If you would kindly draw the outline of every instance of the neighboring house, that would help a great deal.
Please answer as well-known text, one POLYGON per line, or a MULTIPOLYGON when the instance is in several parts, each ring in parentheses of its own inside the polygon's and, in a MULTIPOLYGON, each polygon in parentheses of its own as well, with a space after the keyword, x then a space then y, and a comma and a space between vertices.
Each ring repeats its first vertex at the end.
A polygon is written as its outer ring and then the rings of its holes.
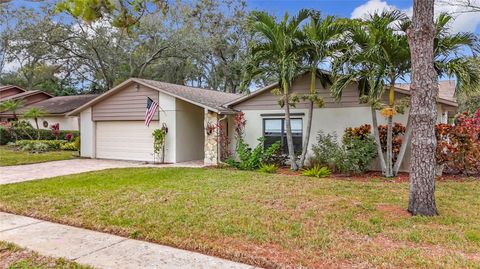
POLYGON ((54 97, 50 94, 39 90, 26 90, 20 87, 11 85, 5 86, 0 86, 0 102, 11 100, 19 100, 19 99, 23 100, 23 105, 27 106, 34 103, 48 99, 54 97))
MULTIPOLYGON (((33 104, 25 107, 19 110, 19 114, 21 118, 23 113, 32 107, 38 108, 42 110, 46 113, 46 116, 38 119, 39 128, 44 129, 50 129, 53 124, 59 123, 60 130, 79 130, 79 118, 77 117, 66 116, 66 114, 83 105, 99 95, 76 95, 74 96, 61 96, 55 97, 42 101, 33 104)), ((34 126, 36 125, 34 119, 26 119, 34 126)))
MULTIPOLYGON (((81 156, 95 158, 154 161, 152 131, 163 126, 167 127, 165 162, 179 162, 203 159, 205 164, 216 164, 221 152, 217 128, 212 133, 208 131, 221 123, 225 127, 233 148, 235 144, 233 127, 234 115, 239 112, 244 112, 246 121, 245 132, 245 141, 253 147, 258 143, 257 139, 262 136, 266 138, 266 146, 278 140, 285 144, 284 111, 278 104, 279 97, 272 94, 272 90, 278 87, 276 83, 244 96, 141 79, 130 79, 68 114, 80 117, 81 142, 81 156), (150 127, 145 126, 144 121, 147 96, 159 103, 160 108, 150 127)), ((341 102, 337 102, 331 97, 329 89, 320 88, 321 83, 317 82, 318 90, 325 100, 324 108, 314 108, 313 123, 309 148, 316 142, 316 136, 319 131, 327 133, 335 132, 341 137, 346 127, 356 127, 366 123, 371 124, 371 112, 368 105, 360 104, 357 87, 354 83, 344 91, 341 102)), ((305 121, 308 113, 306 102, 302 101, 291 109, 292 127, 295 147, 300 151, 305 133, 305 121)), ((439 121, 446 121, 445 116, 457 110, 454 99, 448 99, 438 98, 439 121)), ((309 74, 302 74, 294 81, 291 88, 293 93, 300 94, 308 92, 310 78, 309 74)), ((396 90, 396 97, 400 98, 409 95, 409 91, 399 86, 396 90)), ((406 123, 407 115, 396 115, 393 121, 406 123)), ((379 124, 385 124, 385 119, 379 114, 379 124)))
MULTIPOLYGON (((60 130, 79 130, 79 121, 78 117, 70 117, 65 115, 96 97, 98 95, 89 95, 61 96, 55 97, 49 94, 39 90, 29 91, 23 89, 17 86, 9 86, 0 86, 0 103, 9 100, 23 100, 23 107, 16 111, 18 117, 22 117, 23 113, 32 107, 36 107, 43 110, 46 114, 46 116, 39 119, 38 118, 39 128, 44 129, 50 129, 53 124, 59 123, 60 130)), ((7 121, 13 118, 13 114, 12 111, 2 111, 0 114, 0 121, 7 121)), ((35 127, 35 123, 34 119, 25 119, 28 121, 35 127)))

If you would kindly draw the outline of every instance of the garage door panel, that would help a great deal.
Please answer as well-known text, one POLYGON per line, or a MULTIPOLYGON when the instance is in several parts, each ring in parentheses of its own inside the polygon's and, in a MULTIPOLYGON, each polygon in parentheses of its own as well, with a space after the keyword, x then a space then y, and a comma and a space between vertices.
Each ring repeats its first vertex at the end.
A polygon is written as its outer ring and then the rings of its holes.
POLYGON ((153 161, 153 140, 152 133, 156 126, 158 126, 158 121, 153 121, 149 127, 145 126, 143 121, 104 121, 100 122, 97 122, 96 135, 96 148, 97 158, 146 161, 153 161))

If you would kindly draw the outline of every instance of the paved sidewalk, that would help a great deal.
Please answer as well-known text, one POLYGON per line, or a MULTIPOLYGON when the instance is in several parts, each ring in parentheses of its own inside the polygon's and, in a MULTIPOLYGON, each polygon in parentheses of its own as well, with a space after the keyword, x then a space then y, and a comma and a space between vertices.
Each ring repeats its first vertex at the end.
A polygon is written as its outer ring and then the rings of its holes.
POLYGON ((120 269, 141 268, 236 268, 240 269, 255 268, 251 266, 193 252, 141 241, 129 239, 109 234, 58 224, 27 217, 0 212, 0 240, 13 243, 36 252, 42 255, 65 258, 79 263, 97 268, 116 268, 120 269))
POLYGON ((204 162, 190 162, 174 164, 166 164, 162 165, 146 164, 139 162, 120 161, 114 160, 92 159, 73 159, 71 160, 54 161, 41 163, 12 166, 6 166, 0 167, 0 185, 5 184, 14 183, 45 178, 74 174, 85 172, 101 170, 112 168, 141 167, 156 167, 160 168, 165 167, 202 167, 204 162))

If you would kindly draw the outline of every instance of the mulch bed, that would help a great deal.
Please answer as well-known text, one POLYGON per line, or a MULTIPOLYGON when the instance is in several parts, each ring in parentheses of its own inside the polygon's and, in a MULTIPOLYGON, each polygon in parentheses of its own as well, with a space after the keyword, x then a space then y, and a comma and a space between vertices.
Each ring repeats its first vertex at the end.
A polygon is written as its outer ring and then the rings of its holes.
MULTIPOLYGON (((342 180, 354 181, 365 182, 376 181, 380 181, 396 183, 402 183, 409 182, 409 173, 405 172, 401 172, 394 178, 385 178, 381 172, 375 171, 370 171, 363 174, 350 175, 340 174, 331 174, 330 178, 342 180)), ((436 177, 436 181, 451 181, 462 182, 476 180, 480 180, 480 175, 473 176, 457 175, 444 175, 440 177, 436 177)), ((301 176, 303 171, 291 171, 288 167, 278 168, 277 174, 293 176, 301 176)))

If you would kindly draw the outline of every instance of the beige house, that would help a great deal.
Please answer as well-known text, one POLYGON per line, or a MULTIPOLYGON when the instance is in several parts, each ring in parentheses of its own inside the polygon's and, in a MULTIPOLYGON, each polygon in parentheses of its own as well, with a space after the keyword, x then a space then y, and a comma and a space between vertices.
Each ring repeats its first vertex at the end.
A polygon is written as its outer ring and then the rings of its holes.
MULTIPOLYGON (((271 92, 278 86, 273 84, 245 96, 140 79, 130 79, 68 114, 72 116, 80 115, 81 147, 81 155, 85 157, 145 161, 154 161, 152 130, 167 126, 165 161, 174 163, 195 160, 203 160, 206 165, 216 164, 220 158, 219 131, 217 127, 211 132, 209 126, 217 126, 221 123, 230 139, 232 150, 235 144, 233 135, 234 115, 239 112, 244 112, 246 121, 245 132, 245 140, 252 146, 256 145, 259 137, 265 137, 267 145, 279 140, 285 144, 284 111, 278 104, 278 97, 271 92), (159 103, 160 108, 149 128, 144 123, 147 96, 159 103)), ((312 132, 309 148, 315 143, 316 134, 320 131, 327 133, 335 132, 341 137, 346 127, 354 127, 371 122, 371 112, 369 106, 360 103, 356 84, 352 84, 344 93, 341 101, 337 102, 331 97, 329 89, 321 88, 317 89, 324 98, 325 107, 314 109, 312 132)), ((301 102, 291 109, 292 129, 296 148, 300 150, 305 134, 305 121, 308 113, 306 102, 301 102)), ((453 95, 449 98, 442 96, 438 100, 439 122, 446 121, 449 115, 453 115, 457 107, 453 95)), ((297 77, 292 86, 292 92, 298 94, 307 93, 309 88, 309 73, 297 77)), ((404 85, 396 89, 397 99, 409 95, 408 87, 404 85)), ((393 121, 406 123, 407 115, 396 115, 393 121)), ((379 115, 379 124, 384 124, 384 118, 379 115)))
POLYGON ((230 115, 235 114, 235 110, 222 106, 240 97, 238 95, 148 80, 132 78, 124 82, 68 114, 72 116, 80 115, 81 147, 81 156, 85 157, 153 162, 155 158, 153 151, 153 142, 152 131, 164 127, 168 128, 165 144, 165 162, 172 163, 201 160, 206 164, 216 164, 218 148, 216 132, 209 132, 207 127, 216 124, 230 115), (145 124, 146 102, 148 97, 158 103, 160 107, 148 128, 145 124))

